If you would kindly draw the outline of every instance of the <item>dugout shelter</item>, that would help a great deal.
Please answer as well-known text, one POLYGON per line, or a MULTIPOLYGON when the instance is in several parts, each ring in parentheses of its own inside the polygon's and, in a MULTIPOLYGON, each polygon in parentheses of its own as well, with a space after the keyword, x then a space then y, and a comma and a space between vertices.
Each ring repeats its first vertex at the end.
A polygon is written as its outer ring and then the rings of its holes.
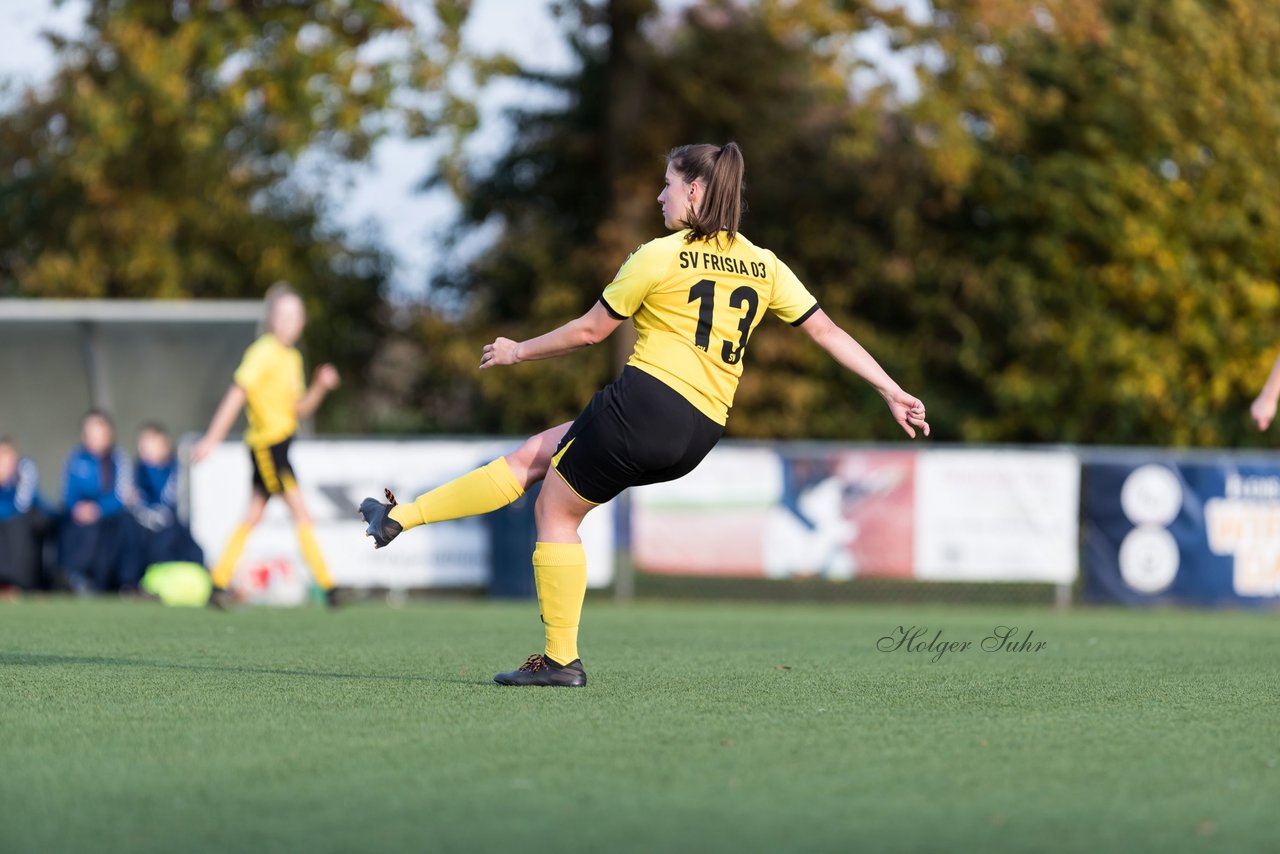
POLYGON ((118 442, 133 457, 138 426, 147 421, 159 421, 176 437, 205 428, 228 384, 245 348, 255 339, 263 310, 261 301, 35 300, 0 299, 0 433, 13 436, 23 453, 35 459, 40 469, 42 495, 56 503, 60 500, 63 461, 78 439, 80 418, 92 407, 107 410, 115 422, 118 442))

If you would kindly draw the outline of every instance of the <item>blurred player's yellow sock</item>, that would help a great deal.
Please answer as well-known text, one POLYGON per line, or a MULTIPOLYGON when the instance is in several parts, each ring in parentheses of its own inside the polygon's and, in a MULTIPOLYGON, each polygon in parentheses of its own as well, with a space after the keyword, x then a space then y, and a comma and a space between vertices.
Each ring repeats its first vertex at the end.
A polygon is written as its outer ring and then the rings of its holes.
POLYGON ((570 544, 537 542, 533 555, 533 563, 537 592, 546 638, 545 655, 560 665, 568 664, 578 658, 577 639, 582 608, 586 590, 587 570, 585 552, 581 544, 570 544))
POLYGON ((210 575, 214 588, 227 589, 233 577, 236 565, 243 551, 248 537, 252 530, 251 526, 242 523, 235 529, 225 545, 224 550, 217 564, 210 575))
POLYGON ((406 530, 420 525, 487 513, 510 504, 523 495, 524 490, 503 456, 489 463, 419 496, 412 503, 395 505, 388 515, 406 530))
POLYGON ((298 524, 295 528, 304 559, 311 571, 318 586, 325 590, 330 590, 335 586, 328 570, 311 525, 298 524))

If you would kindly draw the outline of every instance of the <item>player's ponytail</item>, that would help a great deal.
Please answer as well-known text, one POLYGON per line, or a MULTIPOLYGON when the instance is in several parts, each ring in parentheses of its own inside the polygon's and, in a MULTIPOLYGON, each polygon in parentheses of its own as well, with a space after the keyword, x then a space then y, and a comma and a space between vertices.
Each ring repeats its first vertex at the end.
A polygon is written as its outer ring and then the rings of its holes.
POLYGON ((727 242, 732 243, 739 229, 742 214, 746 207, 743 198, 745 166, 741 150, 733 141, 721 146, 706 144, 685 145, 671 150, 667 162, 672 165, 686 183, 701 181, 704 188, 700 205, 696 212, 691 211, 685 224, 690 230, 689 241, 710 237, 718 239, 722 232, 727 233, 727 242))

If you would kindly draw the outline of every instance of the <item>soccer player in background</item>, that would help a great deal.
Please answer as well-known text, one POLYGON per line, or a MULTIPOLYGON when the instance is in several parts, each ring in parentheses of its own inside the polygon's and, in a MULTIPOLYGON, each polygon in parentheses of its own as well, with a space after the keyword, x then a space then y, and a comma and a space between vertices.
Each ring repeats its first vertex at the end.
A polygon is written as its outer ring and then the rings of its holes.
POLYGON ((1252 404, 1250 410, 1250 415, 1260 431, 1266 431, 1275 417, 1280 396, 1280 356, 1277 356, 1267 380, 1259 394, 1252 404))
POLYGON ((631 486, 675 480, 694 469, 721 437, 741 374, 748 340, 767 309, 807 334, 836 361, 871 384, 882 396, 892 416, 912 438, 917 428, 929 435, 923 402, 902 390, 856 341, 829 319, 795 275, 768 250, 754 245, 740 233, 744 163, 737 144, 724 145, 686 145, 669 153, 664 188, 658 197, 667 227, 676 233, 639 246, 588 313, 544 335, 520 342, 500 337, 483 348, 481 370, 562 355, 604 341, 624 319, 632 318, 638 335, 633 355, 619 378, 596 394, 577 418, 530 438, 518 450, 404 504, 366 499, 360 506, 376 548, 385 546, 402 531, 422 524, 488 512, 510 503, 540 479, 544 485, 535 507, 537 541, 532 559, 546 645, 515 671, 495 675, 501 685, 585 686, 586 675, 578 655, 577 636, 587 577, 585 554, 577 530, 586 513, 631 486))
POLYGON ((306 387, 301 353, 295 348, 306 324, 305 307, 299 295, 286 283, 276 283, 265 296, 266 330, 246 351, 232 383, 211 420, 209 428, 193 449, 192 462, 206 459, 229 432, 242 408, 247 409, 248 429, 245 435, 252 463, 252 494, 247 515, 230 537, 212 573, 213 592, 210 603, 220 608, 229 602, 228 592, 236 566, 250 534, 260 521, 271 496, 282 496, 293 518, 303 557, 331 607, 339 604, 338 594, 314 534, 312 521, 299 489, 287 454, 299 420, 314 413, 328 393, 340 384, 339 372, 329 363, 316 368, 310 388, 306 387))

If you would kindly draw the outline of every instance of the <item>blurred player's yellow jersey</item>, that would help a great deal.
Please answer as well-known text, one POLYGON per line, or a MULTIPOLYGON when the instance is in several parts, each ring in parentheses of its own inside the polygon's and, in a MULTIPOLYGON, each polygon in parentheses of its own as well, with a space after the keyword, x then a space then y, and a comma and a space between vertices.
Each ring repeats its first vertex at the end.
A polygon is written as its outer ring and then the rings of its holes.
POLYGON ((284 345, 272 335, 266 334, 258 338, 246 351, 240 365, 234 375, 234 383, 244 390, 247 400, 246 407, 249 426, 245 436, 246 443, 253 448, 262 448, 277 444, 293 435, 297 428, 297 405, 306 390, 301 355, 296 348, 284 345))
POLYGON ((629 364, 663 381, 715 422, 725 425, 743 367, 743 361, 749 338, 767 309, 792 325, 799 325, 819 309, 817 303, 791 270, 770 251, 756 246, 739 233, 731 245, 724 239, 686 242, 687 230, 643 244, 629 257, 600 299, 604 306, 617 319, 632 317, 639 338, 629 364))

